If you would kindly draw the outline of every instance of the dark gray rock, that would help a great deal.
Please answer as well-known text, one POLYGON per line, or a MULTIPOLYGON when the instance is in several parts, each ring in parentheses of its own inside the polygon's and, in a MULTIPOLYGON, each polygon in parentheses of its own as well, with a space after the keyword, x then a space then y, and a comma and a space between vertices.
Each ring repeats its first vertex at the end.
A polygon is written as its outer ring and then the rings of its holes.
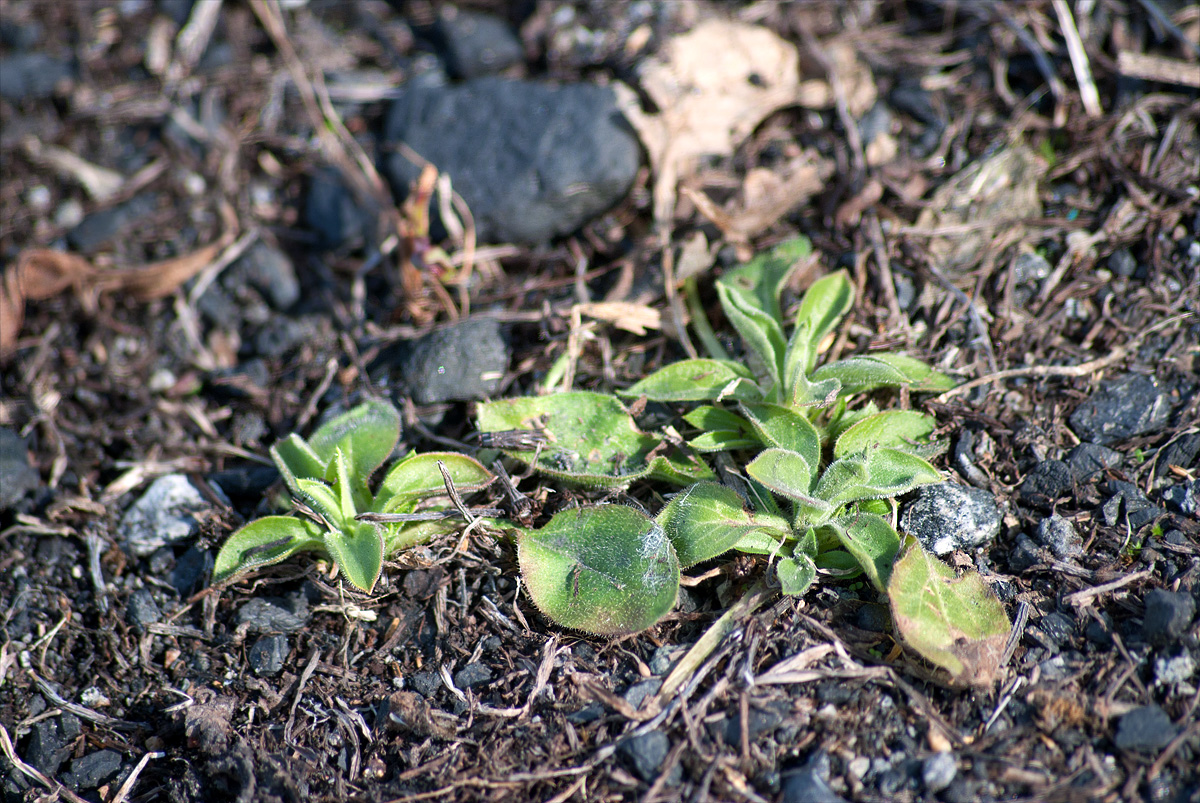
POLYGON ((1193 433, 1179 436, 1163 447, 1161 451, 1157 456, 1156 467, 1156 476, 1160 477, 1170 473, 1170 466, 1175 466, 1185 469, 1194 468, 1197 464, 1197 458, 1200 453, 1200 433, 1193 433))
POLYGON ((287 353, 304 345, 316 342, 319 325, 311 315, 295 318, 281 314, 273 314, 253 338, 254 352, 260 357, 270 359, 282 359, 287 353))
POLYGON ((1072 619, 1064 613, 1054 611, 1045 615, 1038 624, 1041 631, 1059 649, 1071 642, 1075 636, 1075 625, 1072 619))
POLYGON ((623 695, 623 699, 635 710, 639 709, 647 698, 657 693, 662 685, 662 678, 652 678, 633 684, 627 688, 623 695))
POLYGON ((1038 524, 1036 532, 1037 540, 1043 545, 1047 547, 1060 559, 1067 560, 1083 554, 1083 543, 1072 522, 1056 514, 1042 520, 1038 524))
POLYGON ((1133 277, 1138 267, 1137 261, 1128 248, 1119 248, 1111 254, 1108 260, 1108 266, 1116 275, 1128 278, 1133 277))
POLYGON ((916 498, 905 507, 900 520, 901 529, 919 539, 926 548, 938 555, 944 555, 956 549, 968 549, 983 545, 995 537, 1000 531, 1001 515, 993 496, 988 491, 947 482, 923 487, 917 491, 916 498))
POLYGON ((113 750, 105 749, 91 753, 73 761, 70 770, 63 780, 65 784, 77 790, 87 790, 94 789, 113 779, 121 769, 122 757, 120 753, 113 750))
POLYGON ((49 777, 56 776, 63 762, 69 757, 73 743, 81 734, 81 721, 73 714, 64 711, 60 716, 51 719, 38 721, 31 726, 31 732, 23 759, 49 777))
POLYGON ((431 333, 407 345, 407 351, 398 362, 398 372, 401 389, 420 404, 475 400, 494 395, 498 389, 500 380, 507 369, 509 360, 508 345, 498 322, 488 318, 472 318, 431 333))
POLYGON ((42 100, 52 97, 61 82, 74 78, 75 71, 71 63, 40 52, 27 52, 14 54, 0 59, 0 97, 13 102, 25 100, 42 100))
POLYGON ((249 247, 221 276, 226 286, 237 285, 244 282, 258 289, 276 310, 285 310, 297 302, 300 296, 300 286, 291 260, 278 248, 264 241, 260 240, 249 247))
POLYGON ((857 627, 870 632, 888 632, 891 627, 891 618, 887 605, 875 603, 868 603, 860 607, 856 614, 855 621, 857 627))
POLYGON ((579 710, 567 715, 566 719, 572 723, 578 725, 586 724, 598 720, 604 716, 604 707, 599 703, 593 702, 579 710))
POLYGON ((954 779, 957 773, 957 762, 954 755, 949 752, 939 752, 931 755, 925 759, 922 765, 922 780, 927 791, 934 794, 940 792, 948 787, 954 779))
POLYGON ((1119 523, 1127 523, 1135 531, 1152 522, 1157 518, 1166 514, 1163 510, 1152 503, 1135 484, 1117 480, 1108 480, 1105 487, 1107 493, 1112 494, 1102 507, 1102 513, 1106 523, 1111 527, 1119 523))
POLYGON ((1021 482, 1017 492, 1019 500, 1026 505, 1044 510, 1052 509, 1056 500, 1069 494, 1073 487, 1073 479, 1069 467, 1061 460, 1044 460, 1033 467, 1021 482))
POLYGON ((503 20, 491 14, 461 10, 447 5, 441 12, 432 32, 432 38, 440 53, 451 76, 457 79, 468 79, 496 73, 522 61, 524 57, 523 47, 512 28, 503 20))
MULTIPOLYGON (((629 763, 640 778, 648 783, 653 782, 658 776, 660 769, 670 750, 670 741, 667 735, 656 730, 634 737, 623 743, 618 751, 629 763)), ((675 769, 680 770, 677 762, 675 769)))
POLYGON ((12 509, 28 494, 39 487, 40 479, 38 472, 28 463, 28 450, 26 441, 11 429, 0 427, 0 513, 12 509))
POLYGON ((43 29, 39 23, 32 21, 23 24, 10 19, 0 20, 0 43, 9 48, 19 51, 31 50, 41 41, 43 29))
POLYGON ((317 234, 319 248, 331 250, 361 245, 372 228, 369 212, 362 208, 338 172, 330 167, 318 171, 312 176, 305 199, 303 218, 305 225, 317 234))
POLYGON ((489 683, 493 678, 492 670, 485 664, 474 662, 465 665, 454 674, 454 683, 457 688, 466 689, 489 683))
POLYGON ((828 756, 819 750, 801 767, 783 772, 782 797, 783 803, 848 803, 845 799, 832 790, 827 782, 830 770, 828 756))
POLYGON ((1067 420, 1082 440, 1105 445, 1159 429, 1168 423, 1171 413, 1171 403, 1169 391, 1154 377, 1130 373, 1107 383, 1088 399, 1078 406, 1067 420))
POLYGON ((1196 612, 1195 600, 1190 593, 1169 591, 1162 589, 1153 589, 1145 596, 1145 610, 1143 622, 1143 634, 1147 642, 1156 645, 1169 645, 1178 640, 1191 624, 1196 612))
POLYGON ((1158 751, 1165 747, 1177 734, 1178 729, 1164 710, 1155 704, 1136 708, 1123 715, 1120 719, 1114 741, 1119 749, 1132 751, 1158 751))
POLYGON ((432 699, 442 687, 442 681, 436 673, 425 671, 415 673, 407 679, 410 687, 415 691, 427 699, 432 699))
POLYGON ((77 251, 86 254, 90 254, 125 230, 151 215, 159 205, 161 196, 157 193, 143 193, 115 206, 90 214, 66 234, 68 243, 77 251))
POLYGON ((126 619, 135 630, 143 631, 147 625, 158 622, 161 617, 161 611, 150 590, 143 587, 134 592, 126 602, 126 619))
MULTIPOLYGON (((790 712, 790 706, 784 702, 762 706, 752 704, 747 711, 746 728, 748 738, 752 743, 767 734, 774 732, 784 722, 785 718, 790 712)), ((741 744, 742 723, 740 714, 735 713, 725 719, 721 734, 728 745, 737 747, 741 744)))
POLYGON ((283 669, 290 649, 287 637, 281 634, 273 634, 260 637, 251 647, 247 657, 253 671, 259 676, 275 676, 283 669))
POLYGON ((1091 642, 1106 647, 1113 645, 1111 617, 1106 612, 1101 612, 1100 617, 1102 621, 1098 621, 1094 618, 1090 617, 1084 631, 1085 637, 1091 642))
POLYGON ((214 565, 214 557, 210 551, 193 546, 187 549, 179 558, 171 570, 169 577, 170 584, 184 597, 189 596, 197 590, 211 572, 214 565))
POLYGON ((1121 462, 1122 456, 1119 452, 1097 444, 1084 442, 1076 446, 1069 451, 1064 459, 1073 480, 1077 483, 1086 483, 1094 481, 1102 477, 1105 470, 1118 466, 1121 462))
POLYGON ((653 675, 665 675, 672 667, 675 661, 683 655, 685 650, 684 646, 680 645, 665 644, 657 647, 648 664, 649 669, 653 675))
POLYGON ((241 632, 272 633, 283 633, 296 632, 305 626, 309 616, 307 610, 296 602, 276 597, 256 597, 249 600, 239 608, 236 616, 237 628, 241 632))
POLYGON ((1171 508, 1189 516, 1200 517, 1200 479, 1189 482, 1170 486, 1162 489, 1161 494, 1163 501, 1171 508))
MULTIPOLYGON (((454 186, 471 209, 480 242, 538 243, 573 231, 617 202, 628 192, 641 162, 638 140, 618 110, 611 89, 587 84, 560 86, 483 77, 454 88, 412 88, 392 105, 386 125, 386 141, 403 142, 451 176, 454 186)), ((421 169, 395 151, 386 158, 385 171, 397 196, 404 196, 421 169)))
POLYGON ((193 537, 198 530, 201 516, 212 509, 212 505, 191 483, 184 474, 164 475, 154 481, 141 497, 125 512, 117 531, 118 540, 125 545, 127 551, 137 557, 147 557, 161 547, 176 544, 193 537))
POLYGON ((1044 561, 1034 540, 1024 533, 1017 534, 1015 545, 1009 556, 1009 565, 1014 572, 1020 573, 1044 561))

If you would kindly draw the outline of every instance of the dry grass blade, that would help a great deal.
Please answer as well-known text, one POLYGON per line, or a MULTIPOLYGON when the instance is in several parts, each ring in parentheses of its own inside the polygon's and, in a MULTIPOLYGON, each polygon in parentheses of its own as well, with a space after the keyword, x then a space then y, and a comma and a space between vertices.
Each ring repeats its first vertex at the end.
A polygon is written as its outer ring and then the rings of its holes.
POLYGON ((103 279, 104 289, 112 291, 119 289, 129 292, 137 300, 146 301, 164 297, 172 293, 185 282, 199 273, 215 259, 227 243, 219 241, 191 253, 133 268, 106 274, 103 279))

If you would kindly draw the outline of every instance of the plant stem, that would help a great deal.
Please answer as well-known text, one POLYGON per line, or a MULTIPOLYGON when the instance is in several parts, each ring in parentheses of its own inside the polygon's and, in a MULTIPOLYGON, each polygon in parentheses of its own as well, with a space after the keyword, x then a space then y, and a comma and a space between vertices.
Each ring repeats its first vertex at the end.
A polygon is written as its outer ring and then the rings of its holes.
POLYGON ((712 359, 729 360, 729 356, 719 341, 709 322, 703 307, 700 302, 697 284, 694 276, 685 280, 684 287, 687 303, 693 326, 699 339, 712 359))

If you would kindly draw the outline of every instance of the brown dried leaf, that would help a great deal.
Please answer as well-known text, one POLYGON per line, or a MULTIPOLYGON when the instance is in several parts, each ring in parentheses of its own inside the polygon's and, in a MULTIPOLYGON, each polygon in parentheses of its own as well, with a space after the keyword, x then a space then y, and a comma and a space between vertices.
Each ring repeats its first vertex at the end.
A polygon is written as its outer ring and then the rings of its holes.
POLYGON ((124 290, 138 300, 145 301, 161 298, 168 295, 213 262, 227 243, 222 240, 181 256, 137 267, 105 273, 100 283, 105 291, 124 290))
POLYGON ((49 249, 28 249, 20 255, 16 269, 16 278, 22 298, 28 300, 44 300, 57 295, 69 287, 81 287, 95 274, 95 270, 87 260, 79 256, 49 249))
POLYGON ((628 87, 621 94, 622 109, 640 136, 656 173, 654 193, 655 219, 661 223, 672 217, 677 180, 690 176, 699 157, 711 154, 729 154, 769 113, 796 102, 800 83, 797 51, 794 46, 764 27, 713 18, 667 43, 660 58, 648 60, 640 69, 641 86, 661 110, 659 114, 644 114, 628 87))
POLYGON ((640 336, 645 334, 647 329, 660 329, 662 324, 660 311, 650 306, 620 301, 597 302, 575 305, 579 312, 592 318, 608 322, 619 328, 640 336))

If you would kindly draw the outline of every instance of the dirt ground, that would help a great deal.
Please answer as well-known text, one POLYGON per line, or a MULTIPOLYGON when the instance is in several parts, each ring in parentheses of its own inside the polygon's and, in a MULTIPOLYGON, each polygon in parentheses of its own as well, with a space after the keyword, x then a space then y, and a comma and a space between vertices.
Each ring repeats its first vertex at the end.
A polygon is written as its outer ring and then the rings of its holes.
MULTIPOLYGON (((754 111, 725 147, 683 166, 665 197, 649 155, 616 206, 543 243, 476 243, 469 215, 428 226, 422 204, 396 204, 381 177, 384 120, 399 86, 453 64, 433 21, 452 13, 440 2, 186 2, 0 2, 0 266, 0 348, 5 349, 0 402, 0 792, 4 800, 173 801, 1200 801, 1200 462, 1200 9, 1171 0, 801 3, 474 2, 518 43, 504 77, 628 86, 646 114, 667 110, 642 83, 677 38, 714 18, 766 29, 799 55, 801 82, 788 100, 754 111), (499 322, 504 344, 495 396, 530 394, 571 348, 574 387, 611 391, 686 353, 676 325, 687 314, 671 282, 700 233, 699 297, 730 347, 710 279, 755 251, 802 232, 818 255, 798 281, 848 267, 860 296, 837 351, 906 350, 975 385, 911 403, 935 414, 951 448, 935 462, 948 478, 993 495, 1003 525, 985 545, 948 554, 952 566, 978 569, 1024 626, 1005 672, 993 687, 962 691, 939 684, 891 639, 885 610, 863 586, 825 577, 802 598, 773 596, 740 621, 678 692, 658 695, 667 671, 764 572, 757 558, 720 559, 691 571, 675 610, 648 632, 613 640, 566 632, 541 617, 520 587, 511 543, 449 537, 392 557, 373 595, 357 594, 312 557, 301 556, 218 591, 208 584, 215 549, 240 524, 270 509, 280 487, 266 448, 371 394, 387 394, 405 411, 405 448, 470 448, 472 404, 451 397, 422 404, 389 366, 389 350, 471 319, 499 322), (162 477, 186 477, 192 504, 143 526, 141 544, 130 511, 162 477), (572 320, 573 303, 617 300, 658 311, 658 324, 639 336, 601 319, 572 320)), ((529 478, 523 484, 587 505, 603 496, 529 478)), ((662 498, 636 485, 628 492, 653 511, 662 498)))

